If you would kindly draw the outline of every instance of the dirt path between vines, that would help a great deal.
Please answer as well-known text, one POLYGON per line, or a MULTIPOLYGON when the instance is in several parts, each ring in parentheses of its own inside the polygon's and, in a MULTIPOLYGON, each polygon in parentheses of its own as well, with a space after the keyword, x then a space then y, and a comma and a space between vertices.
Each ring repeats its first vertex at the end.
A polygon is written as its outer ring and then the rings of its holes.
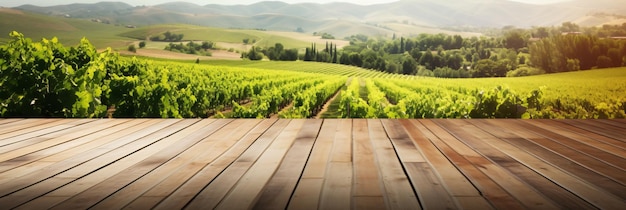
MULTIPOLYGON (((343 92, 343 87, 340 87, 335 93, 329 100, 327 100, 323 107, 313 118, 316 119, 320 119, 323 113, 327 112, 329 107, 334 100, 336 100, 337 96, 339 95, 342 90, 343 92)), ((353 78, 351 76, 346 82, 344 86, 346 86, 347 87, 349 85, 353 78)))

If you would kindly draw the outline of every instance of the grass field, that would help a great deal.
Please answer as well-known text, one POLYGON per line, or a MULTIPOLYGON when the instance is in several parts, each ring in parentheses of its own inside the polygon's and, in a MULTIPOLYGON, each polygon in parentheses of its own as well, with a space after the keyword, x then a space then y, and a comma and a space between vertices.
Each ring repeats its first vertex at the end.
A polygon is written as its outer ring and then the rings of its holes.
MULTIPOLYGON (((25 12, 19 10, 0 8, 0 43, 6 42, 11 31, 17 31, 34 40, 56 37, 64 44, 70 46, 78 44, 81 38, 86 37, 100 50, 109 47, 122 50, 136 41, 146 39, 151 36, 160 34, 167 31, 184 34, 184 40, 211 41, 215 43, 223 43, 225 49, 232 48, 239 50, 248 48, 242 44, 244 39, 255 40, 255 46, 268 47, 280 43, 287 48, 297 48, 301 49, 310 46, 312 42, 322 46, 327 42, 337 43, 339 47, 347 45, 348 41, 340 40, 325 40, 312 35, 293 32, 265 31, 253 30, 215 28, 181 24, 154 25, 136 28, 128 28, 122 25, 118 26, 94 22, 87 20, 44 15, 25 12)), ((157 43, 152 43, 154 49, 162 47, 157 43)))
POLYGON ((120 36, 139 40, 143 40, 155 35, 161 34, 167 31, 178 34, 184 34, 183 40, 197 40, 228 43, 239 44, 243 44, 243 39, 249 39, 251 42, 255 40, 254 46, 266 47, 273 46, 277 43, 281 43, 286 48, 303 48, 309 46, 314 42, 321 45, 330 42, 338 43, 339 47, 347 44, 347 41, 339 40, 324 40, 314 36, 292 32, 278 32, 253 30, 227 29, 206 27, 181 24, 173 24, 171 25, 158 25, 143 27, 120 34, 120 36))
POLYGON ((134 40, 118 36, 118 34, 133 30, 125 27, 107 24, 97 23, 86 20, 58 17, 41 15, 22 12, 18 10, 0 9, 0 42, 4 42, 9 38, 8 35, 11 31, 17 31, 34 40, 38 40, 42 38, 47 38, 58 37, 61 43, 70 46, 78 44, 83 37, 87 37, 95 47, 103 49, 107 47, 118 48, 124 47, 134 40))

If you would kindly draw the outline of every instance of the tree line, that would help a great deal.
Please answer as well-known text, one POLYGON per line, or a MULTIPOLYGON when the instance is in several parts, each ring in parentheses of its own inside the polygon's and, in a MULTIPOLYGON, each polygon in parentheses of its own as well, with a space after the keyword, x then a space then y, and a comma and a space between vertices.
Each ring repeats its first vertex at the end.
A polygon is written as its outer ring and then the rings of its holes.
POLYGON ((213 42, 205 41, 204 41, 200 44, 199 44, 195 42, 191 41, 187 43, 171 43, 164 48, 166 50, 174 52, 177 52, 189 54, 195 54, 200 55, 211 56, 211 52, 209 50, 215 48, 215 44, 213 42))
POLYGON ((265 55, 271 60, 297 60, 343 64, 392 73, 452 78, 522 76, 548 73, 626 66, 626 23, 621 25, 584 28, 568 21, 557 27, 537 27, 529 29, 521 29, 510 26, 505 27, 492 37, 463 37, 459 35, 435 34, 423 34, 407 38, 394 35, 391 39, 380 37, 369 37, 365 35, 354 35, 346 38, 351 44, 340 49, 331 42, 320 48, 314 43, 305 49, 303 54, 297 54, 297 49, 286 50, 281 44, 265 49, 255 46, 248 52, 242 53, 242 58, 253 60, 261 60, 265 55))
POLYGON ((152 35, 149 39, 152 41, 164 41, 175 42, 182 41, 184 36, 184 34, 179 34, 173 33, 169 31, 167 31, 162 34, 153 36, 152 35))

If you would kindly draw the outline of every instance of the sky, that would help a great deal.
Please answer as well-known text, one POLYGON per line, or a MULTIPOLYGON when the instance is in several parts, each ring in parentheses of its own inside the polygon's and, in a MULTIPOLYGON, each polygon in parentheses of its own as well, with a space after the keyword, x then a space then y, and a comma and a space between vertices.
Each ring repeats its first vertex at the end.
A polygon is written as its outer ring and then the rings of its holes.
MULTIPOLYGON (((134 6, 143 5, 155 5, 168 2, 182 1, 194 3, 199 5, 216 4, 232 5, 239 4, 249 5, 264 0, 231 0, 227 1, 219 0, 148 0, 77 0, 7 0, 0 0, 0 6, 7 7, 14 7, 26 4, 41 6, 61 5, 75 3, 94 3, 104 1, 114 1, 125 2, 134 6)), ((277 0, 282 2, 291 3, 316 2, 317 3, 343 2, 347 2, 364 5, 376 4, 393 2, 398 0, 277 0)), ((565 1, 567 0, 512 0, 515 1, 534 4, 543 4, 565 1)))

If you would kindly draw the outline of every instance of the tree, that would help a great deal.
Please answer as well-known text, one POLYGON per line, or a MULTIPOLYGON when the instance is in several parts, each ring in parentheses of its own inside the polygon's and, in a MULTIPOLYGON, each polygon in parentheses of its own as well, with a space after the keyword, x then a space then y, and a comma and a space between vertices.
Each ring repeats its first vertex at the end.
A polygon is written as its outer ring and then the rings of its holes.
POLYGON ((298 50, 296 49, 287 49, 289 50, 284 50, 282 54, 281 55, 280 60, 287 61, 296 61, 298 58, 298 50))
POLYGON ((307 47, 305 50, 305 54, 303 60, 306 61, 312 61, 311 49, 307 47))
POLYGON ((597 59, 597 67, 600 68, 607 68, 612 67, 613 63, 612 59, 610 57, 606 56, 599 56, 597 59))
POLYGON ((580 31, 580 27, 576 24, 571 22, 563 22, 561 28, 561 32, 578 32, 580 31))
POLYGON ((137 52, 137 50, 134 44, 128 46, 128 51, 135 53, 137 52))
POLYGON ((403 59, 402 68, 402 74, 409 75, 415 75, 417 72, 417 63, 413 58, 409 56, 405 56, 403 59))
POLYGON ((250 51, 247 53, 246 57, 251 60, 255 61, 258 60, 262 60, 264 55, 260 52, 255 49, 257 47, 252 47, 250 51))
POLYGON ((139 48, 144 48, 146 46, 146 42, 145 41, 141 41, 140 43, 139 41, 139 48))
POLYGON ((332 35, 328 33, 323 33, 321 36, 322 39, 334 39, 336 38, 332 35))
POLYGON ((522 31, 520 30, 511 30, 505 34, 505 47, 511 49, 518 50, 521 48, 526 47, 526 39, 525 39, 522 31))
POLYGON ((363 64, 363 62, 360 54, 358 53, 353 53, 355 52, 349 54, 349 56, 350 64, 356 66, 361 67, 363 64))
POLYGON ((213 42, 203 41, 205 42, 202 42, 201 48, 205 50, 205 51, 211 49, 213 49, 214 46, 213 42))
POLYGON ((547 28, 545 27, 540 27, 536 29, 535 33, 533 33, 533 37, 536 38, 545 38, 549 37, 550 34, 547 28))
POLYGON ((337 58, 338 60, 337 55, 337 48, 336 43, 334 48, 333 55, 332 63, 337 63, 337 58))
POLYGON ((488 59, 483 59, 475 63, 473 68, 472 77, 505 77, 508 70, 505 62, 499 61, 495 61, 488 59))

